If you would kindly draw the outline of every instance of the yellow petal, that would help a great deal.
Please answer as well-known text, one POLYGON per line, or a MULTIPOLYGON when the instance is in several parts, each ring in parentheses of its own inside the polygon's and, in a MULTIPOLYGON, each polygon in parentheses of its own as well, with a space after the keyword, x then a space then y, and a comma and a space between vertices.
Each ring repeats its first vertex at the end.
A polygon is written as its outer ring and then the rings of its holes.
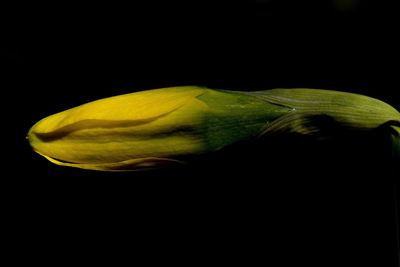
POLYGON ((105 171, 121 171, 144 170, 151 169, 165 165, 172 166, 170 165, 184 164, 184 162, 177 160, 165 158, 158 158, 154 157, 133 159, 126 160, 118 162, 104 163, 73 163, 63 162, 47 156, 38 152, 41 155, 51 162, 58 165, 62 166, 73 167, 83 169, 105 171))
POLYGON ((40 121, 32 128, 37 133, 49 133, 67 127, 71 127, 70 129, 91 127, 92 125, 97 127, 100 123, 104 126, 111 125, 123 125, 129 123, 135 123, 139 124, 156 118, 175 110, 184 105, 187 101, 204 93, 205 88, 189 86, 183 87, 172 87, 167 89, 158 89, 139 92, 116 96, 98 100, 55 114, 40 121))

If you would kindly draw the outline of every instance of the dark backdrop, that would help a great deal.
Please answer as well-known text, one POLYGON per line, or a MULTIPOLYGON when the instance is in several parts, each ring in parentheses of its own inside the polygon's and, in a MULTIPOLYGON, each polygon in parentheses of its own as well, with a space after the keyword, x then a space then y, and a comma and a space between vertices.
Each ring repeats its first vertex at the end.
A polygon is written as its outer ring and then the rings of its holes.
POLYGON ((77 170, 55 166, 32 152, 25 138, 28 129, 39 119, 62 110, 99 98, 141 90, 180 85, 199 85, 230 90, 256 90, 283 87, 322 88, 360 93, 378 98, 400 108, 398 88, 398 43, 394 1, 252 1, 184 1, 134 1, 130 4, 98 3, 90 5, 70 4, 15 6, 5 8, 2 37, 0 85, 3 96, 2 119, 4 205, 10 227, 5 230, 11 234, 9 247, 19 261, 27 258, 33 261, 49 260, 48 255, 54 255, 59 262, 73 259, 77 255, 85 255, 95 259, 115 258, 115 251, 135 262, 145 255, 148 261, 160 259, 166 262, 213 262, 242 262, 249 266, 252 261, 279 262, 278 267, 294 263, 321 266, 331 262, 340 263, 348 262, 355 267, 376 261, 381 266, 395 266, 397 249, 394 192, 394 177, 387 136, 382 132, 318 142, 300 137, 272 137, 259 143, 245 143, 208 156, 185 168, 116 174, 77 170))

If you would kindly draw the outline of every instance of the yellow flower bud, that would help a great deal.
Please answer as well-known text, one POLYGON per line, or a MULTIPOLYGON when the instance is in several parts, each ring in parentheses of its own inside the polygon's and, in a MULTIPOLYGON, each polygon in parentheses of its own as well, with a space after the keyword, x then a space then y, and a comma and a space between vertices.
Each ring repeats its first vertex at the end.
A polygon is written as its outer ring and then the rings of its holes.
POLYGON ((117 96, 96 101, 52 115, 40 121, 32 127, 28 134, 30 142, 35 151, 57 164, 92 169, 111 169, 145 167, 172 160, 164 157, 174 154, 182 154, 201 150, 200 144, 196 138, 188 133, 192 127, 201 119, 199 114, 208 107, 196 98, 205 91, 200 88, 172 88, 167 91, 161 90, 147 91, 117 96), (164 134, 175 130, 177 134, 164 134))
MULTIPOLYGON (((189 155, 195 155, 218 149, 243 138, 259 130, 265 122, 266 117, 279 116, 281 112, 263 110, 266 101, 247 96, 192 86, 152 90, 117 96, 99 100, 58 113, 43 119, 34 125, 28 133, 29 142, 35 151, 52 162, 61 165, 87 169, 106 170, 125 170, 149 168, 166 164, 177 162, 179 157, 189 155), (244 123, 245 127, 240 129, 244 123)), ((278 109, 285 112, 289 109, 279 107, 278 109)))
MULTIPOLYGON (((294 132, 302 134, 313 134, 338 127, 363 130, 376 128, 387 123, 398 133, 400 120, 400 113, 389 105, 381 101, 365 96, 342 92, 312 89, 277 89, 254 92, 240 92, 217 90, 193 86, 185 86, 151 90, 107 98, 88 103, 53 115, 41 120, 32 127, 28 134, 29 141, 34 150, 52 162, 61 165, 87 169, 113 171, 132 170, 157 167, 165 164, 178 163, 186 156, 197 155, 215 151, 234 143, 271 132, 294 132)), ((398 134, 392 138, 399 139, 398 134)))

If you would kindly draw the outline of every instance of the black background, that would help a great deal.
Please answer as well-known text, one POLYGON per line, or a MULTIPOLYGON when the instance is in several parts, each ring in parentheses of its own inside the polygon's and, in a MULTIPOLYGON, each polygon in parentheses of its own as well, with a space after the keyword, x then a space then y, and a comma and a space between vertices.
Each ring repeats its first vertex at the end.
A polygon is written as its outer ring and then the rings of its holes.
POLYGON ((25 138, 28 129, 39 119, 62 110, 99 98, 148 89, 182 85, 200 85, 216 88, 247 91, 285 87, 322 88, 360 93, 378 98, 400 108, 398 88, 398 48, 395 5, 388 1, 255 1, 188 1, 182 2, 134 1, 130 4, 105 3, 16 6, 5 8, 2 36, 0 86, 3 94, 2 117, 3 171, 2 178, 7 225, 6 231, 11 234, 9 246, 15 260, 50 261, 49 255, 55 256, 57 262, 72 261, 78 254, 90 259, 124 259, 126 255, 132 263, 144 258, 149 262, 156 260, 191 263, 234 262, 250 265, 252 261, 286 267, 294 263, 321 266, 330 263, 350 263, 353 267, 375 262, 381 266, 395 266, 397 251, 393 169, 388 138, 383 131, 354 136, 340 137, 319 142, 302 137, 271 137, 256 143, 245 143, 205 157, 184 168, 125 173, 107 173, 78 170, 56 166, 32 152, 25 138))

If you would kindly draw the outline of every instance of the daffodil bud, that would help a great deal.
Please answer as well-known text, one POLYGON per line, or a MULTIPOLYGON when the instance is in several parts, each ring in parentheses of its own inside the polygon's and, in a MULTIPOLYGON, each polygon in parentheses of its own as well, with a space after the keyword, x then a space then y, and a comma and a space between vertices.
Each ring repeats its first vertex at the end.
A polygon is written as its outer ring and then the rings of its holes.
POLYGON ((295 132, 303 134, 313 134, 318 132, 329 123, 337 127, 360 129, 373 129, 387 123, 400 123, 400 113, 384 102, 368 97, 349 93, 311 89, 278 89, 254 92, 240 92, 217 90, 193 86, 184 86, 144 91, 102 99, 67 110, 42 119, 29 130, 28 137, 31 145, 35 151, 52 162, 61 165, 87 169, 111 171, 134 170, 158 167, 165 164, 178 163, 186 156, 197 155, 215 151, 239 141, 273 132, 295 132))
POLYGON ((288 112, 289 108, 270 104, 260 98, 244 94, 213 90, 199 87, 189 86, 152 90, 117 96, 99 100, 70 109, 45 118, 34 125, 30 130, 28 136, 31 145, 35 151, 52 162, 61 165, 87 169, 104 170, 127 170, 157 167, 164 164, 176 163, 182 156, 201 154, 219 149, 236 141, 256 135, 262 129, 266 122, 271 121, 288 112))

